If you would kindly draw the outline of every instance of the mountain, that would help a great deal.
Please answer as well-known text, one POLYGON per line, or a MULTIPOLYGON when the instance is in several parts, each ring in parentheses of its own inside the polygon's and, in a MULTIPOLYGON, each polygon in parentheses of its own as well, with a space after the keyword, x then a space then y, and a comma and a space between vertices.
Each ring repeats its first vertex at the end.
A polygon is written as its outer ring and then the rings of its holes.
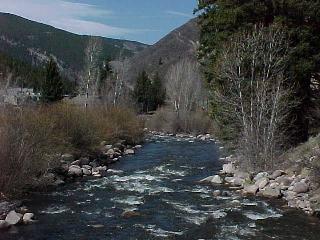
MULTIPOLYGON (((37 66, 47 60, 50 56, 54 57, 62 68, 69 71, 78 72, 82 70, 84 65, 85 54, 84 52, 91 36, 79 35, 55 28, 51 26, 32 21, 15 15, 4 13, 0 13, 0 52, 12 57, 37 66)), ((132 56, 136 53, 146 48, 148 45, 137 42, 124 40, 120 40, 108 38, 98 37, 102 43, 102 58, 116 59, 120 56, 132 56)))
POLYGON ((171 66, 183 58, 188 58, 195 59, 197 50, 199 44, 200 32, 197 22, 197 18, 191 20, 182 26, 176 29, 167 35, 155 44, 147 48, 133 56, 130 60, 129 65, 130 66, 127 74, 129 82, 133 85, 138 74, 144 70, 148 72, 149 76, 157 72, 162 76, 165 76, 170 66, 171 66))

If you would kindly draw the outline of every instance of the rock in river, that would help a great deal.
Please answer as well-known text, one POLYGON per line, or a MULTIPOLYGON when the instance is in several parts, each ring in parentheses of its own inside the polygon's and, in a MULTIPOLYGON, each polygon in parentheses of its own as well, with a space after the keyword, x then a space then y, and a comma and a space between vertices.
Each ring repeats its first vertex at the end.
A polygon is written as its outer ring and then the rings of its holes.
POLYGON ((22 214, 18 213, 17 213, 14 211, 10 211, 8 215, 6 217, 5 221, 10 225, 14 225, 18 224, 21 220, 22 218, 22 214))

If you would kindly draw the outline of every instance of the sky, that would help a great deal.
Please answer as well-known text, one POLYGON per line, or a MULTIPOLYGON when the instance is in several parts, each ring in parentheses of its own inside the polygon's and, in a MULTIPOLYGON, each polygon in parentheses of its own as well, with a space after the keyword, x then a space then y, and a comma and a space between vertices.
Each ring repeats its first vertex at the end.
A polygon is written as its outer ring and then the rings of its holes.
POLYGON ((82 34, 132 40, 150 44, 155 43, 171 31, 187 22, 189 20, 194 17, 193 12, 197 2, 196 0, 0 0, 0 12, 12 13, 26 18, 32 20, 43 23, 78 34, 82 34))

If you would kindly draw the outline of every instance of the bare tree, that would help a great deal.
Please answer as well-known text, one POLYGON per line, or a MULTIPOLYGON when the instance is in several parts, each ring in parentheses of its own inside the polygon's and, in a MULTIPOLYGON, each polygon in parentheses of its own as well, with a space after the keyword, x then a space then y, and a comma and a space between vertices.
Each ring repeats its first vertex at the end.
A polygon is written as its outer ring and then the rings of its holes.
POLYGON ((287 119, 290 108, 288 98, 292 91, 285 84, 284 70, 286 65, 287 39, 283 31, 277 28, 267 28, 258 27, 251 33, 245 33, 233 38, 227 46, 222 51, 221 56, 216 68, 216 76, 215 83, 212 87, 212 92, 213 100, 217 108, 216 117, 224 122, 228 122, 228 128, 230 128, 239 144, 239 149, 249 167, 268 169, 274 165, 274 161, 283 142, 285 128, 284 124, 287 119))
POLYGON ((95 96, 97 95, 99 74, 99 61, 102 50, 102 41, 100 38, 96 37, 90 37, 88 42, 87 47, 85 50, 85 74, 82 88, 85 93, 86 100, 85 103, 85 107, 89 106, 88 105, 88 102, 89 96, 95 96))
POLYGON ((166 90, 169 100, 173 105, 177 112, 182 111, 187 112, 192 110, 196 107, 201 106, 203 102, 203 98, 206 96, 200 73, 199 72, 199 66, 197 62, 190 59, 183 59, 171 67, 166 76, 166 90))

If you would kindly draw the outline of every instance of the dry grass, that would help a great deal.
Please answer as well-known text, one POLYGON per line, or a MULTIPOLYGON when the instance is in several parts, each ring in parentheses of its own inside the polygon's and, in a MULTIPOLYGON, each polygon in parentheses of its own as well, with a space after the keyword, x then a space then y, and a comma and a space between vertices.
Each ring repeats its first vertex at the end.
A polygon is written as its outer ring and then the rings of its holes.
POLYGON ((205 112, 201 110, 188 112, 180 112, 178 113, 167 107, 168 108, 161 108, 147 121, 146 126, 151 130, 166 132, 173 133, 187 133, 196 134, 211 133, 213 130, 213 122, 205 112))
POLYGON ((281 168, 288 169, 294 173, 298 174, 302 174, 307 173, 311 178, 313 183, 320 185, 320 177, 319 179, 320 173, 320 135, 310 138, 309 141, 289 150, 281 156, 280 163, 281 161, 281 168))
POLYGON ((121 140, 125 140, 130 144, 134 144, 143 140, 143 122, 140 121, 132 110, 121 108, 111 108, 99 107, 88 109, 65 104, 57 104, 55 105, 40 106, 27 108, 0 108, 0 193, 14 193, 18 192, 27 185, 32 183, 34 179, 40 176, 56 163, 56 155, 67 151, 72 152, 83 153, 94 152, 96 148, 103 139, 111 143, 121 140))

